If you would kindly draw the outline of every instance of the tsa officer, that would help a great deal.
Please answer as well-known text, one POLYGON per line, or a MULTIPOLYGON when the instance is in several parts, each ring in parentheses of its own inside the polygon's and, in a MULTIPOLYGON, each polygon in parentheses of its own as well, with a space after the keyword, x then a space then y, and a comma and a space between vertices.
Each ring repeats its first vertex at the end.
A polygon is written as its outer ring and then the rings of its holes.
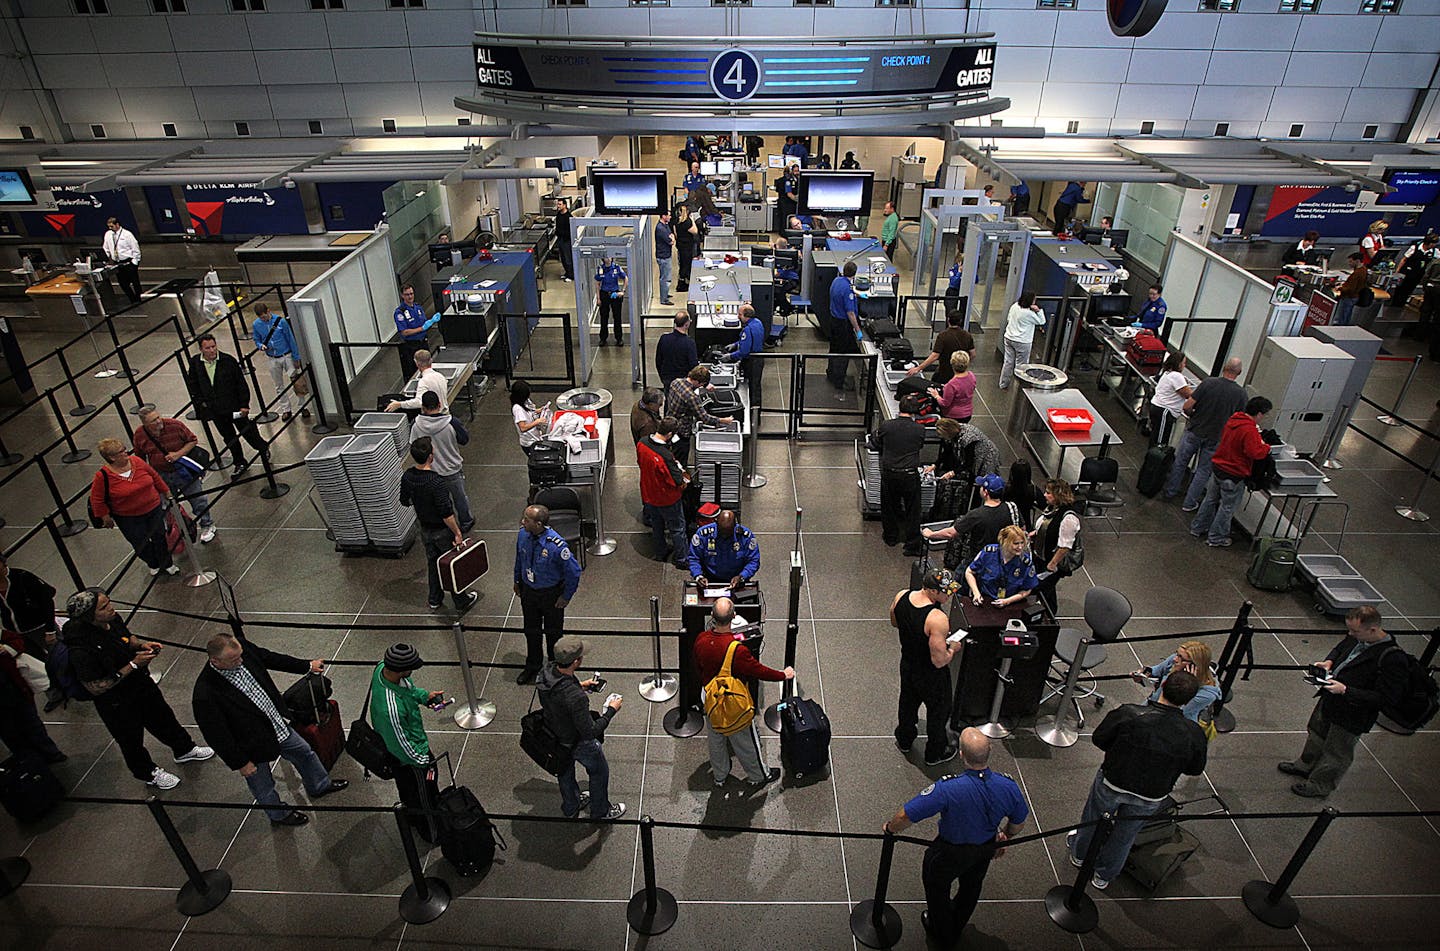
POLYGON ((426 336, 430 325, 424 311, 415 301, 415 290, 413 284, 406 284, 401 291, 402 303, 394 310, 393 317, 400 339, 399 355, 402 368, 402 380, 408 380, 415 368, 413 357, 416 352, 426 348, 426 336))
POLYGON ((718 514, 714 523, 699 528, 692 537, 688 559, 689 569, 693 579, 702 586, 708 581, 727 581, 732 588, 750 580, 757 574, 760 566, 760 552, 757 539, 749 529, 738 523, 735 512, 727 509, 718 514))
POLYGON ((1151 284, 1147 291, 1147 301, 1135 318, 1132 327, 1139 329, 1146 329, 1158 334, 1166 316, 1167 306, 1161 295, 1163 287, 1158 284, 1151 284))
POLYGON ((700 163, 698 161, 690 163, 690 172, 682 179, 682 185, 687 193, 696 189, 705 189, 708 187, 706 178, 701 172, 700 167, 700 163))
POLYGON ((962 282, 962 271, 963 251, 957 252, 954 262, 948 270, 948 284, 944 295, 945 301, 945 308, 947 316, 960 308, 960 293, 962 282))
POLYGON ((1017 784, 1007 775, 989 768, 990 740, 974 727, 963 730, 959 743, 965 769, 960 776, 946 776, 909 801, 881 828, 886 834, 898 834, 914 823, 940 814, 938 833, 924 855, 922 876, 928 909, 922 915, 922 924, 940 947, 953 947, 975 909, 991 859, 1004 855, 1004 842, 1018 833, 1030 810, 1017 784))
POLYGON ((581 573, 579 563, 562 537, 547 525, 551 514, 545 506, 532 505, 524 510, 518 535, 514 572, 514 592, 520 598, 527 649, 525 666, 516 679, 517 684, 533 683, 542 666, 541 642, 543 633, 546 657, 554 661, 554 645, 563 634, 564 610, 578 589, 581 573))
POLYGON ((777 206, 780 222, 788 223, 790 217, 796 214, 798 206, 798 185, 799 165, 792 162, 787 168, 785 174, 778 181, 776 185, 778 201, 777 206))
POLYGON ((609 326, 612 320, 617 346, 623 345, 622 324, 623 303, 627 273, 612 257, 605 257, 594 275, 598 286, 597 292, 599 300, 600 329, 599 346, 608 346, 609 326))
POLYGON ((742 322, 741 336, 737 343, 731 345, 727 354, 727 360, 741 363, 747 380, 748 392, 751 408, 757 407, 760 402, 764 361, 755 355, 763 353, 765 338, 764 326, 750 303, 746 302, 739 309, 742 322))

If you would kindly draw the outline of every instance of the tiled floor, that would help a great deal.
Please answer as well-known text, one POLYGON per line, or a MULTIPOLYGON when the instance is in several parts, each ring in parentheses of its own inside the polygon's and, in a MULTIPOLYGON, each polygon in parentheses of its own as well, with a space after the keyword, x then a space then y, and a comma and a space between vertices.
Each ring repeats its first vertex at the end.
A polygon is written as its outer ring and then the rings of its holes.
MULTIPOLYGON (((317 813, 305 829, 272 831, 261 814, 176 807, 170 812, 200 866, 227 868, 237 889, 217 912, 187 921, 172 908, 181 873, 145 809, 66 804, 35 828, 0 821, 0 855, 23 854, 35 865, 29 884, 0 903, 0 944, 6 947, 229 948, 852 948, 847 915, 874 888, 877 842, 659 829, 655 833, 658 880, 681 901, 678 924, 664 935, 640 940, 625 927, 624 903, 642 881, 636 828, 502 821, 509 847, 483 881, 464 881, 433 851, 428 869, 451 883, 458 898, 436 923, 405 926, 395 904, 408 879, 392 818, 382 813, 317 813)), ((635 691, 638 674, 606 675, 628 699, 607 741, 614 798, 655 819, 791 830, 873 832, 907 798, 943 772, 896 753, 890 740, 897 654, 885 607, 908 575, 908 560, 879 543, 879 525, 859 518, 850 441, 808 432, 800 442, 764 441, 757 456, 770 485, 745 494, 743 520, 762 534, 764 584, 772 612, 782 613, 795 506, 806 509, 797 665, 803 690, 822 701, 834 721, 833 772, 817 784, 785 784, 760 797, 711 792, 704 738, 674 739, 661 729, 665 707, 647 704, 635 691)), ((1071 872, 1056 837, 1017 847, 994 865, 965 948, 1433 948, 1440 921, 1440 824, 1434 820, 1343 818, 1334 825, 1292 888, 1303 910, 1299 927, 1277 932, 1251 918, 1237 896, 1246 880, 1277 877, 1306 829, 1307 820, 1212 820, 1192 826, 1202 849, 1152 897, 1124 876, 1099 898, 1100 928, 1079 939, 1056 928, 1044 914, 1043 894, 1071 872)), ((401 559, 343 558, 332 551, 299 469, 285 476, 293 491, 274 502, 258 498, 258 484, 235 489, 217 510, 221 533, 199 556, 235 583, 243 613, 254 621, 334 623, 331 631, 251 628, 254 640, 301 656, 371 662, 399 633, 351 629, 351 625, 436 624, 437 630, 406 634, 430 660, 454 659, 453 638, 423 606, 424 569, 418 550, 401 559)), ((1118 534, 1091 521, 1085 574, 1062 587, 1061 614, 1076 619, 1087 583, 1118 587, 1136 607, 1129 635, 1225 629, 1244 599, 1254 601, 1256 627, 1316 629, 1317 635, 1260 633, 1254 645, 1258 664, 1298 663, 1326 652, 1339 622, 1318 616, 1309 593, 1266 594, 1244 583, 1244 546, 1217 552, 1191 542, 1176 504, 1146 499, 1132 491, 1143 442, 1123 425, 1121 489, 1127 500, 1118 534)), ((1419 482, 1419 475, 1352 434, 1342 446, 1333 484, 1352 505, 1343 550, 1386 594, 1387 625, 1414 651, 1440 619, 1435 523, 1404 522, 1390 508, 1419 482)), ((1273 762, 1298 753, 1311 700, 1298 675, 1260 670, 1236 686, 1237 731, 1215 740, 1207 773, 1180 786, 1184 798, 1218 793, 1233 812, 1315 811, 1316 803, 1295 799, 1273 762)), ((607 491, 607 531, 620 542, 614 555, 592 558, 568 618, 576 628, 645 630, 650 594, 659 595, 666 630, 678 621, 679 574, 649 559, 649 534, 638 522, 637 469, 622 450, 607 491)), ((437 714, 431 740, 492 812, 556 816, 559 792, 517 749, 518 722, 531 698, 502 670, 477 672, 477 686, 500 710, 491 726, 467 734, 437 714)), ((471 622, 518 626, 508 558, 526 480, 502 393, 480 404, 466 474, 478 526, 496 561, 471 622)), ((1371 733, 1332 803, 1342 811, 1436 809, 1440 732, 1407 737, 1371 733)), ((1086 737, 1069 749, 1051 749, 1024 728, 996 747, 995 762, 1022 782, 1041 832, 1074 823, 1100 755, 1086 737)), ((72 755, 59 774, 76 795, 142 796, 91 708, 74 704, 47 717, 53 736, 72 755)), ((922 948, 920 849, 900 845, 888 893, 905 921, 901 948, 922 948)), ((998 391, 993 346, 981 341, 977 423, 996 438, 1008 465, 1018 446, 1003 430, 1013 396, 998 391)), ((42 482, 25 477, 0 492, 0 543, 12 545, 47 505, 42 482)), ((177 767, 184 783, 164 799, 244 801, 241 781, 214 762, 177 767)), ((115 533, 88 531, 70 541, 85 580, 108 583, 126 551, 115 533)), ((200 655, 172 649, 161 656, 162 686, 184 723, 200 655)), ((189 589, 169 580, 155 586, 147 604, 203 613, 219 611, 215 588, 189 589)), ((597 670, 648 663, 646 640, 597 637, 589 648, 597 670)), ((627 351, 599 350, 596 381, 612 388, 622 417, 632 401, 627 351)), ((394 793, 343 758, 337 772, 354 783, 336 804, 390 805, 394 793)), ((523 656, 520 636, 479 632, 467 638, 475 661, 515 663, 523 656)), ((212 627, 144 611, 137 631, 200 644, 212 627)), ((1426 364, 1403 411, 1431 426, 1440 376, 1426 364)), ((67 588, 63 566, 42 535, 13 558, 67 588)), ((364 694, 364 668, 338 666, 332 669, 343 714, 353 718, 364 694)), ((1099 673, 1120 673, 1165 655, 1164 644, 1113 648, 1099 673)), ((3 432, 13 449, 31 453, 59 433, 22 416, 3 432)), ((314 437, 294 426, 276 443, 277 462, 298 461, 314 437)), ((1380 364, 1368 392, 1387 403, 1403 373, 1380 364)), ((80 488, 95 460, 56 468, 65 492, 80 488)), ((1143 697, 1139 687, 1120 680, 1103 684, 1109 706, 1143 697)), ((1308 545, 1333 551, 1341 525, 1327 516, 1308 545)), ((459 693, 454 668, 431 668, 418 681, 459 693)), ((822 349, 810 329, 798 326, 781 352, 822 349)), ((1367 421, 1360 424, 1401 448, 1410 438, 1367 421)), ((179 402, 176 376, 159 374, 160 397, 179 402)), ((279 768, 283 794, 304 797, 292 770, 279 768)), ((116 594, 132 600, 143 586, 126 576, 116 594)), ((769 375, 766 401, 782 400, 779 374, 769 375)), ((1118 418, 1117 404, 1096 393, 1096 406, 1118 418)), ((84 380, 99 398, 117 385, 84 380)), ((781 624, 765 659, 776 662, 781 624)), ((86 428, 90 445, 110 422, 86 428)))

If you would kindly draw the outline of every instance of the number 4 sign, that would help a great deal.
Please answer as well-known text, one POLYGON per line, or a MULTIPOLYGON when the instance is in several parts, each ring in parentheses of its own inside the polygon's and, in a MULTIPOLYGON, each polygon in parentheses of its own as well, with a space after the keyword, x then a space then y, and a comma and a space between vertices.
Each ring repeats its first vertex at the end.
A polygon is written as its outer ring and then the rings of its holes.
POLYGON ((754 95, 760 84, 760 65, 755 56, 743 49, 729 49, 718 54, 712 62, 709 71, 710 85, 717 96, 728 101, 744 101, 754 95))

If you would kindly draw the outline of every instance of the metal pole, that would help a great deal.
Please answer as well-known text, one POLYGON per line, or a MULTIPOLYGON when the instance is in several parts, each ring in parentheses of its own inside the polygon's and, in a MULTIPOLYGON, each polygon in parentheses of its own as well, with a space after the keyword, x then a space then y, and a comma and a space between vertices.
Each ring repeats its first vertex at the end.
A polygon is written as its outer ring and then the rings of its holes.
POLYGON ((64 538, 54 522, 53 517, 47 515, 43 520, 46 527, 66 569, 77 589, 84 589, 86 585, 65 543, 64 538))
MULTIPOLYGON (((798 635, 798 616, 802 575, 801 554, 798 548, 792 552, 785 648, 785 667, 793 668, 796 660, 798 635)), ((766 708, 763 715, 763 719, 768 729, 778 734, 781 728, 780 706, 792 698, 794 690, 794 679, 788 679, 783 683, 781 698, 766 708)))
POLYGON ((89 528, 88 522, 75 522, 70 516, 64 500, 61 496, 46 461, 42 455, 35 458, 48 489, 63 520, 58 529, 59 533, 66 538, 79 534, 89 528))
POLYGON ((206 570, 200 564, 196 550, 198 543, 198 539, 190 539, 184 529, 185 515, 178 511, 179 505, 178 500, 176 516, 182 523, 182 536, 184 540, 186 557, 191 569, 190 573, 184 580, 185 587, 196 588, 205 586, 214 582, 217 577, 217 572, 206 570))
POLYGON ((2 437, 0 440, 0 467, 8 467, 19 463, 24 457, 20 454, 11 452, 5 444, 2 437))
POLYGON ((1419 508, 1421 496, 1440 465, 1440 446, 1437 446, 1437 451, 1418 488, 1411 503, 1395 506, 1396 513, 1402 517, 1414 521, 1421 522, 1428 521, 1430 516, 1419 508))
MULTIPOLYGON (((747 416, 749 417, 750 433, 747 457, 746 469, 749 474, 745 482, 746 487, 754 489, 764 487, 768 482, 768 478, 756 470, 756 458, 759 435, 758 431, 760 415, 758 406, 752 405, 747 408, 747 416)), ((763 356, 753 358, 756 361, 762 360, 763 356)))
POLYGON ((496 714, 496 706, 493 702, 483 698, 477 698, 472 669, 463 627, 459 621, 453 625, 457 656, 465 689, 466 703, 455 711, 454 718, 457 725, 466 730, 482 728, 492 722, 496 714))
POLYGON ((662 672, 659 598, 653 595, 650 599, 650 607, 653 642, 653 673, 641 680, 638 690, 643 698, 651 702, 665 702, 672 698, 678 690, 678 678, 662 672))
POLYGON ((1095 830, 1084 858, 1073 885, 1057 885, 1048 891, 1045 898, 1047 912, 1055 923, 1067 931, 1076 934, 1089 933, 1098 925, 1098 908, 1085 891, 1086 885, 1091 881, 1101 848, 1113 831, 1116 819, 1109 813, 1105 813, 1095 830))
POLYGON ((640 817, 640 834, 645 886, 633 895, 627 905, 626 918, 631 929, 641 935, 658 935, 670 929, 678 918, 678 903, 671 892, 657 886, 653 849, 653 818, 647 814, 640 817))
MULTIPOLYGON (((689 702, 691 690, 679 689, 675 695, 676 703, 675 707, 666 713, 662 721, 663 728, 669 735, 679 738, 686 738, 698 734, 705 726, 705 717, 697 710, 693 710, 689 702)), ((679 633, 678 653, 679 665, 682 671, 693 665, 690 634, 682 629, 679 633)))
POLYGON ((311 429, 312 433, 319 435, 326 435, 334 432, 339 428, 328 420, 319 393, 313 362, 305 366, 304 371, 309 377, 311 396, 315 408, 318 421, 311 429))
POLYGON ((1069 713, 1074 703, 1073 697, 1078 679, 1083 667, 1084 658, 1091 641, 1087 638, 1082 638, 1077 647, 1075 658, 1068 671, 1065 683, 1060 695, 1058 707, 1054 716, 1036 722, 1036 736, 1047 744, 1057 747, 1067 747, 1075 744, 1078 739, 1078 730, 1069 724, 1069 713))
MULTIPOLYGON (((54 393, 54 389, 50 388, 45 394, 54 415, 61 429, 63 437, 70 451, 61 457, 62 463, 71 464, 82 461, 91 455, 91 451, 79 448, 73 439, 73 435, 66 424, 54 393)), ((0 442, 0 453, 3 453, 3 442, 0 442)), ((19 461, 18 455, 15 461, 19 461)))
POLYGON ((1292 928, 1300 918, 1298 906, 1287 890, 1317 845, 1329 825, 1340 813, 1332 806, 1327 806, 1319 814, 1279 878, 1273 885, 1263 880, 1251 880, 1242 889, 1242 898, 1248 910, 1260 921, 1277 929, 1292 928))
POLYGON ((1388 426, 1399 426, 1403 425, 1401 418, 1398 413, 1401 404, 1416 375, 1423 356, 1418 354, 1413 358, 1411 368, 1401 388, 1396 397, 1393 408, 1389 414, 1381 415, 1376 417, 1377 421, 1388 426))
POLYGON ((84 403, 73 373, 69 365, 62 348, 55 351, 61 365, 63 375, 68 384, 76 405, 69 411, 69 415, 78 417, 90 415, 97 411, 97 407, 84 403))
POLYGON ((275 478, 267 446, 267 450, 260 452, 260 459, 262 468, 268 484, 260 490, 259 495, 262 499, 272 500, 281 498, 290 491, 290 486, 286 483, 278 483, 275 478))
MULTIPOLYGON (((1351 417, 1351 413, 1354 403, 1341 405, 1335 416, 1323 444, 1324 448, 1316 455, 1322 460, 1320 464, 1323 468, 1337 470, 1344 469, 1343 464, 1335 456, 1351 417)), ((1324 481, 1329 482, 1331 477, 1325 476, 1324 481)))
POLYGON ((1252 650, 1253 630, 1248 625, 1241 633, 1230 665, 1222 671, 1219 687, 1221 691, 1221 708, 1212 716, 1218 732, 1230 733, 1236 728, 1236 719, 1227 707, 1232 697, 1233 685, 1243 664, 1242 658, 1253 657, 1252 650))
MULTIPOLYGON (((88 314, 82 312, 80 315, 88 338, 92 344, 96 356, 101 362, 101 369, 93 375, 98 379, 108 379, 118 375, 119 371, 109 368, 107 361, 108 355, 103 354, 93 336, 93 325, 89 319, 88 314)), ((94 282, 93 270, 87 277, 87 285, 94 293, 95 302, 101 317, 105 317, 104 306, 94 282)))
POLYGON ((399 898, 399 908, 402 919, 412 924, 424 924, 435 920, 446 911, 451 900, 451 893, 448 885, 439 878, 425 876, 414 840, 408 808, 401 804, 396 804, 394 811, 412 881, 399 898))
POLYGON ((1009 676, 1012 664, 1012 658, 1007 656, 1003 658, 997 671, 997 682, 988 721, 977 728, 988 737, 999 739, 1011 736, 1012 730, 1000 721, 1001 710, 1007 686, 1014 681, 1009 676))
POLYGON ((898 913, 886 900, 895 843, 894 837, 887 829, 882 840, 882 846, 873 898, 862 901, 852 910, 850 917, 851 931, 856 940, 868 947, 878 949, 887 949, 899 942, 903 931, 903 924, 898 913))
POLYGON ((161 802, 154 796, 149 796, 146 803, 187 877, 188 881, 180 890, 176 900, 176 908, 182 914, 193 917, 205 914, 223 903, 231 891, 232 883, 230 875, 222 869, 212 869, 202 872, 196 864, 161 802))
POLYGON ((603 461, 599 464, 593 487, 593 493, 595 504, 596 528, 596 538, 587 551, 598 556, 606 556, 613 553, 617 547, 617 543, 615 539, 607 537, 605 531, 603 509, 603 494, 606 471, 609 465, 603 461))
MULTIPOLYGON (((1245 638, 1245 633, 1251 630, 1248 620, 1253 608, 1253 603, 1246 599, 1241 605, 1230 633, 1216 663, 1216 669, 1223 681, 1233 661, 1245 655, 1239 650, 1243 641, 1246 652, 1250 649, 1250 644, 1245 638)), ((1236 725, 1235 717, 1225 709, 1232 695, 1222 686, 1221 698, 1213 712, 1212 719, 1218 732, 1227 733, 1233 731, 1236 725)))

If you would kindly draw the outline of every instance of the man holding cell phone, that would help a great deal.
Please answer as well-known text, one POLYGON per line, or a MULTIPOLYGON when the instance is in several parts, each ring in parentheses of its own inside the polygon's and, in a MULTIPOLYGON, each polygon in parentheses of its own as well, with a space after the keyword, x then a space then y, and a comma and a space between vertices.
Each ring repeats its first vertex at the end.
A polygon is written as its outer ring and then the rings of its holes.
POLYGON ((591 714, 587 693, 605 685, 599 678, 581 682, 576 675, 584 656, 585 646, 580 638, 567 634, 554 644, 552 660, 540 673, 537 690, 546 723, 559 741, 572 750, 571 760, 557 776, 562 799, 562 813, 568 818, 578 818, 588 804, 591 820, 610 821, 621 818, 627 812, 625 803, 612 803, 608 796, 609 768, 602 744, 605 731, 622 705, 622 695, 610 693, 599 716, 591 714), (586 768, 591 785, 587 793, 579 789, 574 766, 577 762, 586 768))
POLYGON ((897 593, 890 608, 890 622, 897 630, 901 648, 898 720, 894 733, 897 749, 908 755, 918 734, 918 712, 921 704, 925 704, 927 721, 926 766, 935 766, 955 759, 959 746, 951 742, 947 724, 950 716, 951 688, 948 665, 962 649, 963 634, 951 635, 949 616, 945 606, 961 585, 950 570, 941 568, 927 571, 918 590, 903 590, 897 593))

